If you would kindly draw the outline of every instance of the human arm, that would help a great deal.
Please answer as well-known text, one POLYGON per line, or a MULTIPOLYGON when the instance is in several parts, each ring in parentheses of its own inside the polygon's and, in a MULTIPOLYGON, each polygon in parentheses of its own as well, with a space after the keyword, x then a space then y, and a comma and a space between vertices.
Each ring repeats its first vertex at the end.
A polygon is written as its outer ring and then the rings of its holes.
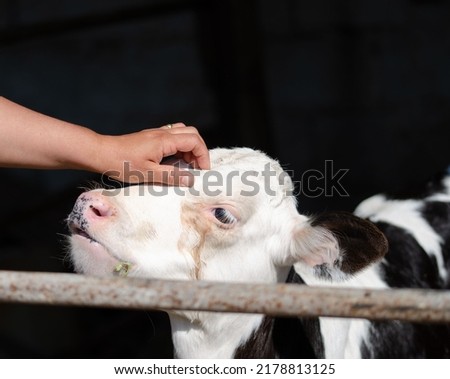
POLYGON ((209 169, 209 154, 205 144, 195 128, 179 123, 172 128, 149 129, 134 133, 118 136, 101 135, 87 128, 50 117, 26 108, 0 96, 0 166, 45 169, 79 169, 101 173, 115 173, 114 177, 124 181, 143 181, 162 182, 173 184, 174 177, 163 172, 173 171, 173 167, 160 165, 161 160, 166 156, 177 154, 188 161, 192 161, 198 168, 209 169), (142 173, 141 177, 128 178, 124 176, 124 162, 129 162, 128 169, 142 173))

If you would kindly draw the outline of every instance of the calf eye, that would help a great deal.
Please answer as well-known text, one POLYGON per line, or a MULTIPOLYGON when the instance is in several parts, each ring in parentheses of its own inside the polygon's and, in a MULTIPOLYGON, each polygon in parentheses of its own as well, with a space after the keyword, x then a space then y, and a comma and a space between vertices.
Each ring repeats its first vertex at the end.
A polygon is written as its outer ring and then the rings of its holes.
POLYGON ((237 221, 237 219, 227 210, 223 208, 215 208, 213 211, 214 215, 218 221, 219 221, 224 224, 231 224, 237 221))

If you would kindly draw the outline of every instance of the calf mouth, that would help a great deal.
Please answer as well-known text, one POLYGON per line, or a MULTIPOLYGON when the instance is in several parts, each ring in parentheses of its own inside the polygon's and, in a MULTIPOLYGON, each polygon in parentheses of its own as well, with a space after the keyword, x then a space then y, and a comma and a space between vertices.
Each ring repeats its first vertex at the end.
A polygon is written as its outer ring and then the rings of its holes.
POLYGON ((79 226, 74 222, 69 222, 69 229, 71 234, 80 236, 89 240, 89 242, 98 243, 100 243, 90 235, 86 230, 79 226))
POLYGON ((101 243, 90 235, 87 231, 83 226, 83 222, 81 222, 81 225, 69 217, 68 227, 72 237, 74 236, 78 236, 98 246, 98 247, 112 258, 118 262, 112 269, 112 274, 124 277, 128 276, 129 273, 135 264, 125 261, 118 257, 114 254, 101 243))
POLYGON ((67 219, 67 225, 70 232, 72 236, 77 235, 87 239, 91 242, 99 242, 91 236, 87 230, 88 222, 80 211, 74 209, 69 215, 67 219))

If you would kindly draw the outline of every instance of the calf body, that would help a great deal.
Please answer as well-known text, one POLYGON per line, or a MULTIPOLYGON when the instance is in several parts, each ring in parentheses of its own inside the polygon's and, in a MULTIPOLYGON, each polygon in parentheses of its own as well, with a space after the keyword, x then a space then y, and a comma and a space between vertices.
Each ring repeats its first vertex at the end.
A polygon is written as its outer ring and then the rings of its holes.
MULTIPOLYGON (((343 212, 325 214, 310 218, 298 213, 291 180, 277 162, 257 150, 241 149, 215 149, 211 151, 212 171, 196 171, 195 185, 191 188, 148 186, 133 186, 118 190, 95 190, 80 195, 68 220, 72 234, 70 238, 72 260, 77 271, 94 275, 112 275, 126 271, 128 275, 153 278, 239 282, 289 282, 316 285, 376 288, 401 287, 448 288, 449 248, 449 217, 450 184, 446 177, 431 191, 414 200, 394 200, 381 195, 368 200, 358 208, 355 215, 343 212), (385 256, 388 244, 384 235, 388 237, 390 244, 389 253, 385 256)), ((445 326, 425 326, 394 322, 376 323, 365 320, 322 318, 305 320, 297 319, 274 319, 267 316, 184 311, 170 311, 169 315, 176 355, 181 358, 252 358, 299 357, 309 354, 329 358, 449 356, 449 328, 445 326), (427 342, 434 338, 434 347, 427 342)))

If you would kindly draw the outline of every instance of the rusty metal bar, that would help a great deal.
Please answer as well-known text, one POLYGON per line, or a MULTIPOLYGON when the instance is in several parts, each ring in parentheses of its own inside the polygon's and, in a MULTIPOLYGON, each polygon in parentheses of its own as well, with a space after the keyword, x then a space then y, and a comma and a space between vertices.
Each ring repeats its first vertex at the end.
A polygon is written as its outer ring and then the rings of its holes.
POLYGON ((375 320, 395 319, 404 321, 445 323, 450 321, 450 291, 414 289, 396 289, 388 290, 312 287, 295 284, 223 283, 199 281, 175 281, 112 277, 108 278, 87 277, 73 274, 0 271, 0 302, 6 302, 74 306, 104 307, 155 310, 186 310, 245 313, 263 313, 275 316, 326 316, 363 318, 375 320))

